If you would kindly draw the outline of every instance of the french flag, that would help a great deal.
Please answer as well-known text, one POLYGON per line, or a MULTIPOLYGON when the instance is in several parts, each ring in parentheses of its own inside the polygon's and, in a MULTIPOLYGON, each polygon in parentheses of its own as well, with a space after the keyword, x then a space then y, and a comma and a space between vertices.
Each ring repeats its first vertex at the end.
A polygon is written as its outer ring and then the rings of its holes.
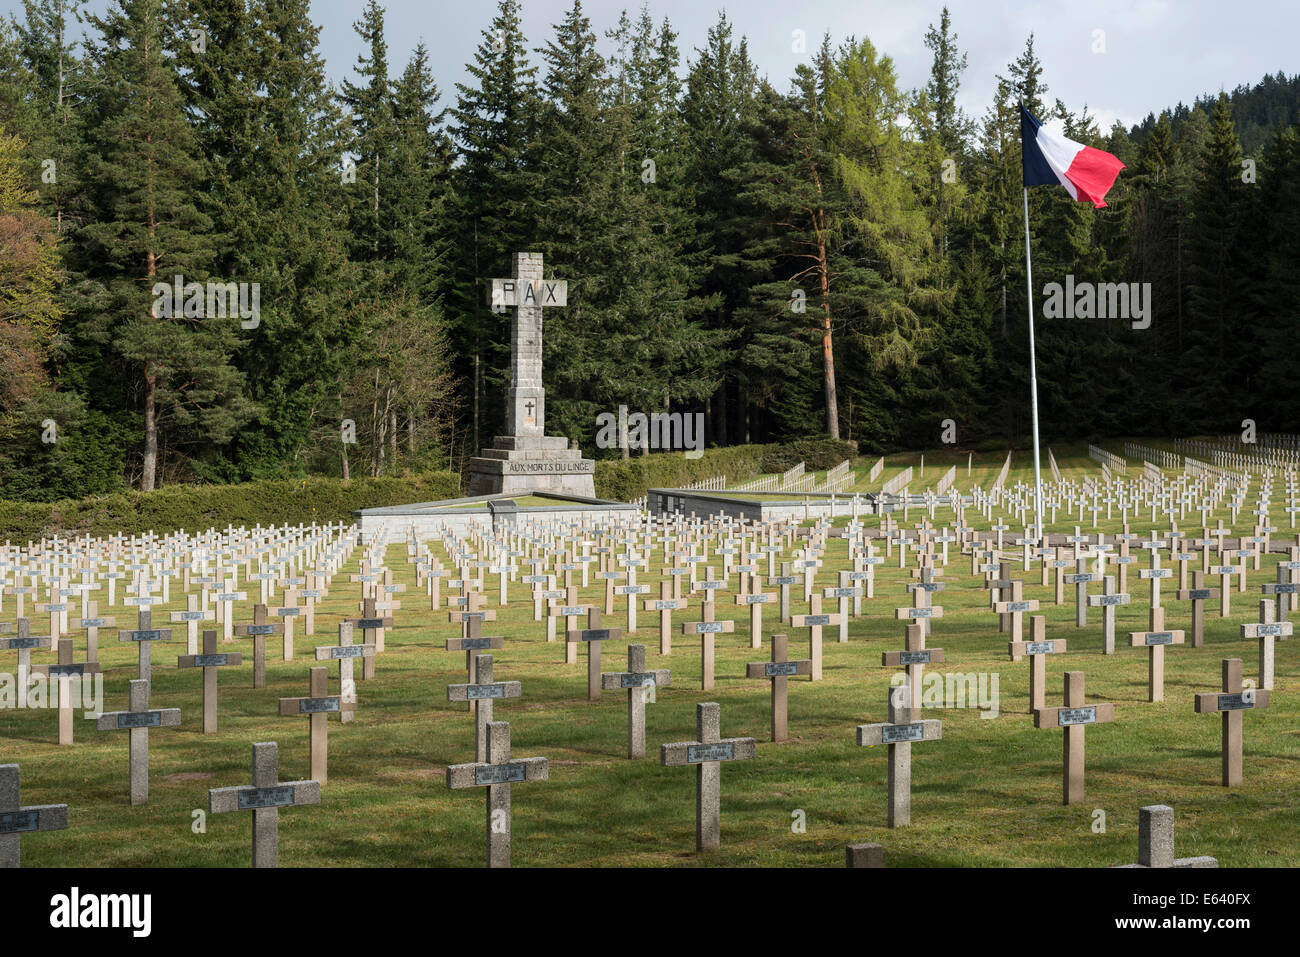
POLYGON ((1075 201, 1091 201, 1096 208, 1106 207, 1104 198, 1125 165, 1113 155, 1066 138, 1049 130, 1027 111, 1022 103, 1020 108, 1021 118, 1023 179, 1024 186, 1063 184, 1075 201))

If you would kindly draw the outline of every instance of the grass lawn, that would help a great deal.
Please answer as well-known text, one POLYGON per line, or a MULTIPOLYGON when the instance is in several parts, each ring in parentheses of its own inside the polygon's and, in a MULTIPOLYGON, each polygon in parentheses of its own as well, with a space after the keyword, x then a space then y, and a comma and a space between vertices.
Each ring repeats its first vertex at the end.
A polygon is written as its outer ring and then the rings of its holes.
MULTIPOLYGON (((521 680, 523 698, 496 704, 496 718, 511 722, 514 757, 546 756, 551 780, 513 788, 513 861, 516 866, 841 866, 846 842, 879 841, 889 866, 1101 866, 1136 861, 1138 807, 1163 802, 1175 807, 1178 856, 1213 855, 1225 866, 1300 865, 1300 815, 1294 810, 1300 771, 1300 643, 1279 642, 1272 707, 1244 715, 1244 786, 1220 787, 1219 718, 1192 711, 1193 693, 1218 690, 1221 658, 1242 657, 1247 677, 1256 676, 1256 641, 1238 638, 1240 623, 1257 620, 1258 584, 1274 580, 1274 556, 1233 601, 1229 620, 1208 608, 1206 647, 1177 646, 1166 651, 1166 702, 1146 703, 1147 654, 1127 646, 1126 631, 1147 627, 1146 583, 1130 578, 1134 604, 1119 608, 1117 654, 1102 656, 1099 610, 1078 630, 1069 588, 1066 605, 1055 606, 1036 569, 1025 575, 1025 597, 1043 600, 1050 638, 1067 638, 1070 652, 1049 660, 1048 704, 1060 704, 1063 670, 1086 671, 1088 702, 1115 702, 1116 721, 1087 729, 1087 797, 1081 805, 1061 805, 1061 731, 1037 730, 1027 712, 1028 660, 1011 664, 981 583, 969 577, 969 560, 953 554, 929 645, 946 649, 947 662, 926 671, 997 675, 1001 709, 995 718, 970 708, 927 712, 943 720, 943 740, 913 746, 912 826, 886 829, 886 749, 856 747, 855 724, 885 720, 890 669, 880 667, 881 651, 902 648, 903 626, 892 609, 909 603, 896 560, 878 567, 876 597, 851 624, 846 645, 828 628, 823 682, 790 681, 790 742, 768 744, 768 683, 744 678, 746 662, 768 659, 770 648, 750 650, 747 613, 726 598, 716 613, 737 619, 736 633, 718 636, 715 691, 701 693, 698 639, 674 633, 672 655, 659 656, 657 614, 640 613, 635 640, 646 643, 649 666, 672 668, 672 687, 659 689, 647 713, 647 759, 627 760, 625 693, 606 691, 598 704, 586 701, 586 662, 563 665, 563 643, 548 644, 522 584, 485 633, 505 635, 506 647, 495 653, 496 680, 521 680), (704 857, 694 853, 694 772, 658 765, 659 743, 695 739, 695 704, 708 699, 722 703, 722 735, 758 738, 757 759, 723 766, 722 849, 704 857), (1094 832, 1097 810, 1105 812, 1105 833, 1094 832), (807 819, 804 833, 791 828, 799 810, 807 819)), ((282 781, 308 774, 308 720, 278 717, 277 698, 305 695, 313 645, 333 644, 338 620, 355 612, 360 587, 345 580, 357 568, 357 551, 318 612, 315 638, 296 635, 297 658, 283 663, 278 639, 269 639, 267 688, 253 690, 249 638, 219 648, 245 653, 245 666, 220 671, 220 733, 201 734, 201 674, 173 667, 184 641, 155 645, 153 707, 181 707, 183 726, 151 731, 151 800, 144 808, 128 804, 128 735, 98 731, 78 713, 74 746, 59 748, 54 711, 0 710, 0 763, 21 763, 23 803, 69 803, 69 830, 25 836, 22 855, 27 866, 248 866, 251 816, 243 812, 207 818, 206 833, 195 833, 195 810, 206 809, 208 788, 249 784, 251 742, 279 741, 282 781)), ((458 627, 429 611, 401 545, 387 551, 396 580, 410 585, 373 681, 359 682, 360 708, 353 724, 330 723, 330 775, 321 806, 286 809, 279 818, 282 866, 482 866, 485 793, 445 789, 444 767, 474 759, 474 719, 446 701, 446 684, 465 681, 463 655, 442 650, 458 627)), ((135 648, 101 633, 107 711, 125 707, 127 681, 135 675, 135 648)), ((844 540, 833 539, 817 584, 828 585, 847 564, 844 540)), ((1168 600, 1175 587, 1166 580, 1167 628, 1190 628, 1190 606, 1168 600)), ((605 643, 603 671, 624 670, 627 639, 605 643)), ((792 658, 808 656, 807 631, 789 629, 792 658)), ((661 555, 639 579, 657 596, 661 555)), ((593 577, 581 600, 600 601, 604 585, 593 577)), ((701 612, 695 605, 674 615, 674 631, 701 612)), ((127 626, 135 609, 100 608, 127 626)), ((0 651, 0 670, 14 670, 15 653, 0 651)), ((495 575, 488 577, 488 607, 496 607, 495 575)), ((608 625, 624 625, 623 598, 608 625)), ((0 620, 14 620, 10 598, 0 620)), ((236 620, 252 618, 245 603, 236 620)))

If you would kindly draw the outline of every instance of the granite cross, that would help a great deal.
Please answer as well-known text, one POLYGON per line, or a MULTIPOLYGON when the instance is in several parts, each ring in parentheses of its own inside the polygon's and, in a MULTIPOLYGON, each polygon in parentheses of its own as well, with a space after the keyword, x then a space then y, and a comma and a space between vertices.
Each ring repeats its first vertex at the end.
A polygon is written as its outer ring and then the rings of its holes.
POLYGON ((811 660, 788 660, 788 640, 786 634, 773 634, 772 639, 771 660, 767 662, 755 662, 746 664, 746 673, 748 678, 767 678, 771 684, 771 742, 784 743, 788 735, 787 719, 788 711, 788 677, 811 674, 811 660))
POLYGON ((308 716, 310 723, 310 777, 322 786, 327 785, 328 745, 328 714, 355 711, 357 706, 355 702, 343 702, 340 696, 328 694, 328 671, 324 665, 309 668, 309 696, 297 698, 279 698, 279 716, 308 716))
POLYGON ((1130 632, 1130 647, 1149 647, 1148 702, 1164 701, 1164 649, 1166 645, 1184 644, 1185 635, 1182 630, 1168 631, 1164 630, 1164 608, 1157 605, 1150 607, 1149 630, 1145 632, 1130 632))
POLYGON ((609 690, 627 689, 628 699, 628 758, 642 758, 645 754, 645 705, 654 700, 655 689, 671 685, 671 672, 667 669, 647 669, 645 644, 628 644, 628 670, 620 673, 605 673, 601 675, 602 686, 609 690))
MULTIPOLYGON (((343 621, 338 624, 338 644, 331 646, 319 646, 315 648, 315 660, 320 661, 337 660, 339 669, 340 698, 344 704, 357 704, 357 695, 353 663, 355 659, 372 657, 377 653, 374 644, 353 644, 353 635, 354 627, 351 621, 343 621)), ((340 723, 350 723, 355 715, 355 710, 340 710, 340 723)))
POLYGON ((1085 704, 1085 674, 1081 671, 1065 672, 1064 691, 1064 707, 1045 707, 1036 709, 1034 713, 1035 728, 1063 729, 1063 803, 1068 805, 1082 800, 1084 795, 1085 752, 1085 729, 1088 724, 1113 722, 1115 709, 1112 703, 1085 704))
POLYGON ((911 791, 911 743, 940 740, 942 736, 941 721, 937 719, 920 719, 920 712, 908 706, 913 694, 905 684, 890 688, 888 700, 889 718, 888 722, 862 725, 857 726, 857 744, 866 748, 883 744, 888 745, 889 768, 888 773, 889 798, 888 805, 888 827, 899 827, 910 823, 911 791))
POLYGON ((548 780, 548 760, 543 757, 511 759, 510 725, 506 722, 491 722, 486 726, 487 760, 480 762, 447 766, 446 783, 449 789, 487 787, 486 842, 486 859, 488 868, 510 867, 511 839, 511 784, 548 780))
POLYGON ((20 770, 17 764, 0 765, 0 868, 19 868, 21 861, 21 836, 26 833, 66 829, 68 825, 68 804, 21 806, 20 793, 20 770))
POLYGON ((252 787, 235 786, 209 790, 209 813, 214 814, 248 810, 253 812, 252 846, 252 868, 274 868, 278 866, 278 820, 280 807, 312 805, 321 804, 321 784, 314 780, 283 782, 278 781, 278 745, 274 741, 252 744, 252 787))
POLYGON ((242 664, 242 653, 217 653, 217 632, 213 630, 205 630, 202 635, 202 653, 178 656, 177 667, 181 669, 196 668, 203 668, 203 733, 208 734, 218 732, 217 688, 219 667, 238 666, 242 664))
POLYGON ((521 683, 517 681, 505 682, 494 682, 492 655, 478 654, 474 656, 474 681, 470 683, 452 684, 447 686, 447 698, 449 702, 469 701, 475 703, 476 731, 476 761, 483 762, 488 760, 487 737, 488 725, 493 722, 494 700, 522 697, 521 683))
POLYGON ((172 641, 172 628, 156 629, 152 628, 152 612, 148 606, 139 608, 137 630, 118 630, 119 641, 129 641, 136 642, 138 646, 139 668, 139 678, 147 683, 151 680, 151 646, 154 641, 172 641))
POLYGON ((711 702, 697 703, 697 741, 661 744, 661 765, 666 767, 692 765, 697 766, 697 851, 717 850, 720 846, 721 762, 753 759, 756 753, 756 742, 752 737, 720 738, 720 704, 711 702))
POLYGON ((1243 687, 1242 660, 1235 658, 1222 661, 1222 692, 1196 693, 1194 701, 1194 710, 1197 714, 1220 712, 1222 719, 1222 784, 1227 788, 1242 782, 1242 714, 1244 710, 1268 708, 1270 691, 1243 687))
POLYGON ((150 682, 142 679, 129 681, 129 702, 127 711, 104 713, 97 718, 97 730, 129 730, 130 797, 132 805, 142 805, 148 803, 149 787, 149 728, 154 727, 168 727, 179 726, 181 722, 181 713, 179 709, 148 709, 150 682))

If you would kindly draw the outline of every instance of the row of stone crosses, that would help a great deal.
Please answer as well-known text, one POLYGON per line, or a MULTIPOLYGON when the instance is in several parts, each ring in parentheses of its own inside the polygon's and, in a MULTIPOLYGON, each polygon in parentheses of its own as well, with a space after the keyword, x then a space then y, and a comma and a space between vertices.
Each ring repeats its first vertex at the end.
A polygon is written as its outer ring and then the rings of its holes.
MULTIPOLYGON (((675 517, 620 525, 521 523, 504 534, 442 532, 440 542, 459 578, 411 533, 406 552, 433 610, 447 607, 460 636, 446 640, 446 650, 466 652, 467 682, 448 686, 448 700, 465 702, 476 715, 476 762, 447 768, 448 787, 488 787, 487 859, 490 866, 509 865, 509 784, 546 779, 545 758, 511 759, 508 725, 492 721, 492 700, 520 697, 519 682, 494 682, 491 650, 504 648, 504 639, 481 633, 497 612, 485 606, 488 574, 497 576, 497 602, 506 606, 511 582, 530 585, 535 621, 545 621, 550 642, 563 618, 565 662, 576 665, 579 645, 588 648, 588 698, 598 700, 601 690, 627 690, 629 758, 644 757, 645 705, 672 677, 667 669, 647 669, 644 645, 630 644, 626 672, 601 672, 601 643, 623 636, 601 621, 624 598, 628 633, 636 632, 638 610, 658 615, 660 654, 671 654, 672 614, 688 607, 683 591, 701 596, 699 620, 679 623, 681 634, 700 637, 702 691, 714 687, 714 635, 735 632, 735 622, 715 618, 716 601, 737 575, 735 604, 749 608, 751 647, 762 647, 764 605, 775 604, 782 624, 808 629, 809 659, 789 661, 787 634, 771 635, 771 660, 748 664, 746 676, 771 682, 771 741, 787 738, 787 680, 798 675, 822 678, 822 628, 837 628, 839 642, 848 641, 848 622, 874 594, 875 566, 894 558, 911 573, 912 606, 894 611, 906 625, 904 649, 883 653, 882 665, 906 670, 908 681, 889 696, 889 722, 859 726, 858 744, 889 746, 889 825, 910 821, 910 745, 941 737, 939 720, 920 720, 923 665, 944 662, 942 649, 925 647, 931 624, 944 610, 932 604, 953 542, 970 553, 972 575, 982 574, 1012 661, 1030 658, 1031 704, 1037 726, 1065 730, 1064 802, 1083 798, 1083 728, 1114 719, 1111 704, 1084 705, 1082 672, 1067 672, 1064 707, 1045 707, 1045 656, 1065 652, 1065 640, 1046 640, 1044 617, 1031 615, 1026 641, 1022 619, 1040 603, 1023 599, 1023 580, 1012 578, 1000 521, 986 537, 969 528, 937 529, 925 521, 908 533, 885 515, 876 541, 856 519, 844 528, 675 517), (831 535, 845 536, 853 567, 819 590, 813 584, 831 535), (666 567, 659 598, 645 598, 650 586, 635 582, 658 544, 666 567), (603 608, 577 601, 592 575, 606 587, 603 608), (801 590, 808 614, 792 614, 791 589, 801 590), (823 598, 838 601, 838 612, 822 612, 823 598), (801 538, 792 561, 777 560, 801 538), (443 602, 442 587, 462 592, 443 602)), ((18 608, 16 637, 0 639, 0 647, 18 650, 20 666, 59 682, 59 743, 72 742, 71 678, 97 673, 97 630, 116 621, 99 617, 91 593, 106 585, 111 608, 117 581, 129 573, 125 603, 140 605, 137 627, 117 634, 140 647, 140 679, 131 682, 128 710, 99 716, 98 729, 130 731, 131 802, 148 801, 148 728, 179 725, 179 709, 148 709, 152 643, 172 639, 172 629, 152 628, 150 605, 168 602, 171 578, 179 578, 188 606, 171 617, 186 624, 190 654, 178 657, 178 668, 203 668, 204 732, 217 731, 217 670, 242 664, 242 655, 218 652, 216 629, 197 634, 200 622, 215 619, 227 640, 246 635, 254 641, 254 687, 265 686, 265 637, 280 634, 284 660, 293 660, 293 621, 303 616, 307 636, 314 631, 314 608, 352 552, 352 529, 299 527, 162 539, 42 542, 0 562, 18 608), (262 588, 251 623, 234 625, 240 574, 262 588), (51 600, 34 608, 50 617, 50 635, 34 636, 22 602, 44 586, 51 600), (83 603, 75 628, 86 632, 87 660, 74 663, 67 615, 74 595, 83 603), (30 651, 55 647, 58 664, 30 666, 30 651), (285 596, 281 607, 266 604, 276 590, 285 596)), ((1163 648, 1184 642, 1184 632, 1165 630, 1160 582, 1175 573, 1161 564, 1162 550, 1179 566, 1177 600, 1192 602, 1192 644, 1203 641, 1204 602, 1217 597, 1226 617, 1233 585, 1244 592, 1248 562, 1256 570, 1275 530, 1262 524, 1253 537, 1230 541, 1221 525, 1191 540, 1173 530, 1161 537, 1070 535, 1039 550, 1028 537, 1016 540, 1026 574, 1037 557, 1044 587, 1054 573, 1056 602, 1064 602, 1064 585, 1075 585, 1076 624, 1084 626, 1089 606, 1103 609, 1104 653, 1114 653, 1114 607, 1128 603, 1127 578, 1132 548, 1148 551, 1147 567, 1137 570, 1151 588, 1151 628, 1130 634, 1130 644, 1149 648, 1151 701, 1163 700, 1163 648), (1205 587, 1207 574, 1221 578, 1221 588, 1205 587), (1101 581, 1102 594, 1087 594, 1088 584, 1101 581)), ((340 695, 329 695, 326 668, 311 668, 309 697, 280 699, 280 714, 311 716, 311 780, 279 783, 274 743, 255 745, 253 788, 213 789, 211 811, 254 811, 254 865, 275 866, 277 808, 318 802, 327 778, 327 714, 348 722, 357 709, 353 662, 371 679, 402 590, 383 563, 382 531, 351 581, 362 584, 361 617, 340 623, 338 644, 315 649, 316 661, 338 661, 340 695)), ((1273 681, 1273 640, 1290 636, 1300 560, 1300 539, 1264 590, 1259 622, 1242 626, 1242 635, 1260 640, 1259 679, 1245 689, 1240 659, 1224 661, 1222 691, 1196 696, 1196 711, 1223 713, 1223 784, 1241 782, 1241 711, 1266 706, 1273 681)), ((755 757, 753 738, 721 738, 718 704, 699 705, 697 741, 661 746, 662 764, 698 766, 697 846, 704 851, 720 844, 720 763, 755 757)), ((0 801, 0 843, 10 845, 15 864, 20 831, 46 829, 39 811, 18 806, 15 769, 13 801, 0 801)), ((849 861, 875 862, 876 851, 856 845, 849 861)))

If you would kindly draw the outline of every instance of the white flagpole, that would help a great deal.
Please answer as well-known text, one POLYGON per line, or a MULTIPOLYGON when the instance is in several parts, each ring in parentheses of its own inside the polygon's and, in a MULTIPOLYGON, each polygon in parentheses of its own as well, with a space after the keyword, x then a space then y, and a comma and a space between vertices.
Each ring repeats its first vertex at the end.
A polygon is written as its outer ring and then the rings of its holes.
POLYGON ((1028 318, 1031 382, 1031 399, 1034 459, 1036 534, 1040 549, 1046 547, 1047 540, 1043 524, 1043 499, 1040 458, 1036 364, 1033 299, 1034 292, 1030 252, 1030 237, 1028 211, 1028 191, 1026 186, 1023 190, 1024 198, 1024 213, 1028 318))

